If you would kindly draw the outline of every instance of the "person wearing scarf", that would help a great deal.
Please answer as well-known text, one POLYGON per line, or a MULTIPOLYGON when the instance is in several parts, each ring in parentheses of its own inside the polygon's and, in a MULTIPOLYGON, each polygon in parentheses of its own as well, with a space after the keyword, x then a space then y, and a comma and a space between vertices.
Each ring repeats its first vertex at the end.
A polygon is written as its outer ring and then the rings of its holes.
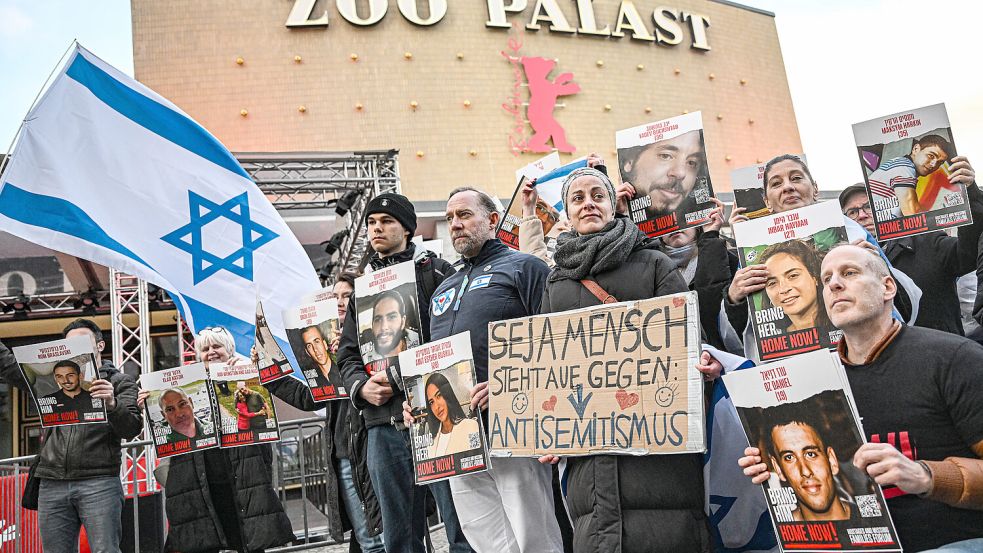
MULTIPOLYGON (((574 553, 707 552, 710 547, 710 537, 704 508, 704 486, 701 454, 674 455, 599 455, 567 458, 567 502, 574 528, 574 553)), ((628 218, 615 215, 616 197, 614 187, 606 174, 585 167, 572 172, 562 185, 564 204, 572 229, 559 236, 554 268, 548 278, 540 313, 552 313, 598 305, 602 303, 580 280, 592 280, 618 301, 639 300, 687 291, 687 286, 673 262, 660 251, 658 241, 647 237, 628 218)), ((709 379, 719 375, 720 364, 704 351, 697 366, 709 379)), ((540 458, 541 462, 557 463, 560 458, 550 455, 540 458)))

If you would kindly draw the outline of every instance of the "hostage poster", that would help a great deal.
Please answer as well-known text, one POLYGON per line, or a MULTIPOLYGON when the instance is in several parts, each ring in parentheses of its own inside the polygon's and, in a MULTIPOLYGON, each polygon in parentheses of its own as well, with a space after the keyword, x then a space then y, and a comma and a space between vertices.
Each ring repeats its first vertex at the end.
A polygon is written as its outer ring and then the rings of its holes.
POLYGON ((140 377, 140 387, 150 393, 145 404, 148 424, 158 457, 162 458, 218 446, 219 442, 208 377, 205 363, 200 362, 171 369, 145 374, 140 377))
POLYGON ((769 273, 764 289, 748 297, 749 315, 760 359, 768 360, 824 348, 833 348, 839 341, 841 333, 829 320, 822 297, 820 266, 827 251, 838 243, 848 241, 842 215, 836 202, 824 202, 736 224, 734 230, 741 267, 763 266, 769 273))
POLYGON ((301 305, 295 308, 286 310, 282 314, 289 344, 296 358, 313 399, 317 401, 333 400, 348 397, 336 356, 340 332, 337 301, 331 288, 325 288, 301 300, 301 305))
POLYGON ((256 366, 249 363, 240 362, 232 365, 225 363, 210 365, 209 369, 219 422, 219 438, 221 447, 233 447, 279 440, 279 433, 275 409, 268 390, 260 383, 260 378, 256 366))
POLYGON ((884 240, 972 224, 972 217, 965 185, 949 181, 951 159, 957 155, 944 103, 889 115, 853 125, 854 134, 867 188, 869 202, 878 240, 884 240))
MULTIPOLYGON (((739 168, 731 171, 731 182, 734 195, 734 207, 746 209, 743 214, 751 220, 771 213, 765 202, 765 191, 764 174, 767 163, 760 163, 755 165, 739 168)), ((798 154, 798 158, 805 162, 807 158, 802 154, 798 154)))
POLYGON ((107 422, 107 416, 103 401, 92 397, 89 391, 92 381, 99 378, 95 358, 92 339, 86 336, 78 336, 66 339, 11 348, 28 385, 41 419, 42 426, 47 427, 107 422))
POLYGON ((480 420, 480 410, 470 402, 470 393, 476 383, 469 331, 438 341, 432 342, 401 352, 399 356, 405 390, 414 418, 410 431, 416 483, 421 484, 487 470, 489 466, 486 441, 480 420))
POLYGON ((489 323, 489 446, 493 456, 537 457, 545 454, 580 455, 619 453, 640 455, 703 452, 705 448, 703 377, 696 368, 701 349, 697 302, 695 291, 657 298, 597 306, 565 312, 489 323))
POLYGON ((881 489, 870 476, 853 465, 852 458, 864 441, 862 429, 852 407, 852 395, 845 385, 843 370, 831 352, 817 351, 745 370, 732 372, 722 377, 737 410, 750 444, 760 450, 762 459, 769 467, 770 477, 763 485, 770 516, 783 551, 902 551, 881 489))
POLYGON ((522 196, 521 192, 527 181, 535 178, 535 189, 538 196, 534 214, 540 221, 548 254, 551 258, 555 251, 557 235, 570 228, 564 207, 562 195, 562 184, 568 174, 578 168, 587 166, 586 156, 559 167, 558 154, 554 153, 516 172, 518 179, 518 184, 499 227, 497 235, 505 244, 514 249, 519 250, 519 227, 523 219, 522 196), (553 167, 555 161, 556 167, 546 172, 539 171, 539 167, 553 167))
POLYGON ((256 306, 255 331, 255 346, 258 359, 258 368, 260 383, 265 384, 291 374, 294 370, 270 330, 263 309, 261 301, 257 301, 256 306))
POLYGON ((421 320, 418 302, 415 266, 414 261, 406 261, 367 274, 355 280, 355 299, 357 328, 362 359, 366 370, 370 375, 382 371, 388 372, 393 386, 401 385, 398 354, 421 343, 421 320))
POLYGON ((636 195, 629 203, 631 218, 643 232, 652 237, 703 225, 709 222, 709 214, 716 206, 711 200, 714 195, 707 164, 701 113, 696 112, 619 131, 615 135, 622 183, 632 183, 636 195))

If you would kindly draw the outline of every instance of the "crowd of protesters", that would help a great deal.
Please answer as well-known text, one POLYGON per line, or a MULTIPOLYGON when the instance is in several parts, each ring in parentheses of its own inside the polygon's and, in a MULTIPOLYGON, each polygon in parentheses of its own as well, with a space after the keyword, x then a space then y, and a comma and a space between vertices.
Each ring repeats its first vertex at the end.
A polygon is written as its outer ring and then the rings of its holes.
MULTIPOLYGON (((333 347, 352 401, 314 402, 304 383, 289 377, 266 384, 273 395, 305 412, 325 408, 330 439, 324 441, 332 538, 351 528, 351 550, 424 553, 429 504, 439 509, 452 553, 566 553, 704 552, 715 550, 705 506, 706 489, 701 455, 630 456, 600 455, 567 459, 565 488, 561 494, 554 466, 560 458, 496 458, 490 471, 417 487, 407 426, 413 420, 397 375, 382 370, 370 376, 362 365, 352 292, 355 275, 345 273, 333 284, 342 323, 341 339, 333 347)), ((818 300, 823 313, 843 334, 837 352, 844 365, 868 441, 850 461, 885 487, 897 488, 886 502, 906 551, 983 551, 983 347, 965 336, 956 280, 974 270, 983 279, 979 242, 983 228, 983 198, 968 160, 952 158, 951 181, 967 186, 974 221, 951 236, 942 231, 879 243, 872 236, 871 208, 863 185, 848 186, 838 197, 850 241, 832 248, 821 261, 818 300), (885 436, 905 432, 911 446, 901 451, 885 436)), ((394 193, 372 198, 365 212, 372 270, 408 261, 415 263, 421 310, 423 343, 470 331, 478 385, 471 390, 470 404, 487 409, 487 332, 490 321, 578 309, 612 301, 638 300, 692 290, 697 292, 704 340, 709 346, 754 360, 759 356, 748 326, 748 296, 764 289, 770 272, 764 263, 739 268, 734 249, 721 230, 747 220, 739 207, 728 219, 719 200, 706 225, 655 239, 647 237, 624 213, 636 190, 629 184, 614 185, 599 157, 591 155, 588 166, 569 173, 561 189, 567 229, 558 235, 555 253, 546 249, 534 183, 520 191, 524 218, 519 228, 520 251, 511 250, 494 236, 502 215, 491 195, 472 187, 457 188, 448 197, 445 214, 453 247, 461 259, 453 265, 412 242, 418 221, 411 201, 394 193), (432 299, 458 289, 452 309, 438 309, 432 299), (491 285, 466 287, 483 275, 491 285)), ((45 552, 75 552, 80 525, 85 526, 92 551, 118 552, 121 532, 120 442, 137 437, 142 427, 141 405, 147 396, 132 379, 104 361, 90 393, 106 402, 109 423, 47 430, 37 465, 39 524, 45 552)), ((288 544, 295 538, 273 483, 271 445, 255 445, 230 449, 210 449, 171 458, 164 486, 168 524, 167 550, 189 552, 229 550, 256 552, 288 544)), ((773 214, 818 203, 819 189, 804 161, 785 154, 770 161, 764 171, 764 201, 773 214)), ((245 362, 227 329, 203 329, 194 343, 201 362, 245 362)), ((767 455, 753 447, 734 460, 756 484, 768 479, 767 455)), ((92 321, 79 320, 65 328, 65 336, 90 335, 97 353, 105 347, 101 331, 92 321)), ((717 385, 723 365, 705 350, 696 364, 708 388, 717 385)), ((10 351, 0 345, 0 373, 6 383, 25 387, 10 351)), ((983 320, 983 296, 977 296, 974 316, 983 320)))

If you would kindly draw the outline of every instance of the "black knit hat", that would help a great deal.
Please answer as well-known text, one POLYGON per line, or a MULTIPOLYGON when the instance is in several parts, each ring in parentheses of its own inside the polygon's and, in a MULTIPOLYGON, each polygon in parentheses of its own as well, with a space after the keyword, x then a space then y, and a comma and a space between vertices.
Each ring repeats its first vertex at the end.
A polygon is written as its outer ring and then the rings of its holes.
POLYGON ((417 222, 415 210, 413 205, 405 196, 392 193, 385 193, 377 196, 368 203, 365 214, 366 218, 371 214, 382 213, 388 214, 397 220, 409 234, 411 238, 414 235, 417 227, 417 222))

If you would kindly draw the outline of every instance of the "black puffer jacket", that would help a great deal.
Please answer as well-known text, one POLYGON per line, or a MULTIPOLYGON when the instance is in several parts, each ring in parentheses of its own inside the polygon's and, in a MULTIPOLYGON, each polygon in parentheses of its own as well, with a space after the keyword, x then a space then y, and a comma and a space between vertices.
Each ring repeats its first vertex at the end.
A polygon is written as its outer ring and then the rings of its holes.
MULTIPOLYGON (((707 521, 703 510, 704 498, 702 454, 679 455, 654 455, 641 457, 612 455, 567 458, 568 505, 574 522, 574 553, 675 553, 708 552, 710 542, 707 521)), ((620 301, 643 299, 687 291, 685 282, 668 257, 655 249, 641 249, 632 253, 618 269, 598 275, 595 279, 601 287, 620 301)), ((542 313, 551 313, 598 305, 602 303, 577 280, 557 280, 548 283, 543 299, 542 313)))
MULTIPOLYGON (((108 424, 95 424, 54 427, 48 432, 39 454, 40 458, 36 474, 40 478, 66 480, 119 475, 121 466, 121 441, 135 438, 143 428, 142 415, 136 403, 138 388, 134 378, 119 371, 109 361, 104 361, 99 370, 100 378, 107 380, 113 385, 117 404, 115 409, 107 412, 108 424)), ((0 342, 0 379, 27 392, 29 389, 10 350, 0 342)))
POLYGON ((165 551, 188 552, 232 548, 229 538, 225 535, 219 514, 210 494, 210 479, 206 472, 207 456, 211 455, 213 459, 227 459, 226 467, 234 492, 232 499, 239 520, 244 549, 248 551, 267 549, 290 543, 294 538, 290 522, 272 485, 272 450, 267 444, 217 450, 207 450, 172 457, 165 489, 166 513, 170 526, 165 547, 165 551))

